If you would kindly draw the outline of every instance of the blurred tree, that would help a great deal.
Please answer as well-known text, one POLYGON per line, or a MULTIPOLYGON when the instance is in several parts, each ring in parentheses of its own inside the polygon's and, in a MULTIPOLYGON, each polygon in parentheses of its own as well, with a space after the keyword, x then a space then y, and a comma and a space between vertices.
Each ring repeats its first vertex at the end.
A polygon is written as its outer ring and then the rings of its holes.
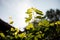
MULTIPOLYGON (((22 32, 17 29, 17 28, 14 28, 12 27, 7 30, 7 31, 4 32, 7 32, 7 35, 5 35, 3 32, 0 32, 0 40, 60 40, 60 21, 59 21, 60 20, 60 10, 56 9, 56 10, 50 9, 49 11, 47 11, 45 16, 43 16, 43 12, 35 8, 29 8, 26 13, 28 14, 29 17, 26 17, 26 19, 25 22, 28 22, 28 25, 25 27, 25 30, 22 32), (33 20, 33 22, 30 22, 32 18, 33 15, 32 13, 33 13, 33 11, 36 12, 36 14, 39 14, 36 16, 34 18, 36 19, 39 19, 39 20, 33 20), (48 20, 46 19, 46 16, 47 18, 50 19, 48 20), (49 20, 51 20, 49 21, 49 20), (10 30, 9 30, 10 29, 10 30), (20 32, 20 33, 19 33, 20 32)), ((2 30, 1 28, 3 28, 3 30, 6 30, 6 28, 5 27, 8 27, 9 25, 5 24, 4 22, 2 23, 0 19, 0 26, 1 26, 0 30, 2 30), (3 24, 4 23, 4 24, 3 24), (7 26, 6 25, 7 25, 7 26), (3 28, 4 27, 4 28, 3 28)), ((12 20, 10 24, 13 24, 12 20)))
POLYGON ((46 14, 47 19, 49 19, 51 21, 56 21, 60 20, 60 10, 59 9, 53 10, 55 9, 51 9, 47 11, 46 14))

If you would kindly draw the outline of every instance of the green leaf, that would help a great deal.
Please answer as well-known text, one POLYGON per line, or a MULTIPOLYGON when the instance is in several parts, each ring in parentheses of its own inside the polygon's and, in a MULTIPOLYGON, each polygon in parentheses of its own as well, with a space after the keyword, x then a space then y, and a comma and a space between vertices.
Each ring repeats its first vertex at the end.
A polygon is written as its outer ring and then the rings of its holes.
POLYGON ((43 12, 35 8, 32 8, 37 14, 42 15, 43 15, 43 12))
POLYGON ((13 24, 13 22, 14 21, 10 20, 10 24, 13 24))
POLYGON ((38 24, 38 26, 42 26, 49 27, 49 21, 45 19, 41 20, 38 24))
POLYGON ((27 12, 25 13, 29 14, 32 13, 33 9, 31 8, 27 9, 27 12))
POLYGON ((59 24, 60 26, 60 21, 55 22, 56 26, 57 25, 59 24))
POLYGON ((36 34, 39 34, 41 32, 36 32, 36 34))
POLYGON ((25 22, 29 22, 31 19, 30 18, 26 18, 25 22))
POLYGON ((50 30, 48 29, 50 28, 45 28, 45 30, 44 31, 50 30))
POLYGON ((41 19, 43 17, 41 16, 36 16, 35 18, 41 19))
POLYGON ((50 26, 54 26, 54 23, 50 23, 50 26))
POLYGON ((29 33, 28 35, 27 33, 27 40, 30 40, 35 36, 31 34, 33 33, 29 33))
POLYGON ((36 37, 34 37, 34 40, 38 40, 38 38, 36 37))
POLYGON ((22 33, 18 35, 21 39, 22 38, 26 37, 26 33, 22 33))
POLYGON ((27 27, 26 25, 26 29, 29 30, 32 28, 34 31, 34 27, 32 23, 30 23, 30 25, 29 23, 27 27))
POLYGON ((42 37, 44 37, 44 34, 42 34, 42 37))
POLYGON ((32 13, 28 14, 29 17, 25 18, 26 19, 25 22, 29 22, 32 18, 32 13))
POLYGON ((42 38, 41 34, 39 34, 35 37, 39 38, 42 38))
POLYGON ((6 36, 2 33, 0 33, 1 38, 2 37, 4 37, 6 36))

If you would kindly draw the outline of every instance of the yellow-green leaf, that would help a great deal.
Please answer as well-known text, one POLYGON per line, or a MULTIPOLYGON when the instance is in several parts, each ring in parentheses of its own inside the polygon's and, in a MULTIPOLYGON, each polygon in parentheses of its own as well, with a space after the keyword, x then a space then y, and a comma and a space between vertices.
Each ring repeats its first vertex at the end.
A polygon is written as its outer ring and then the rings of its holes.
POLYGON ((34 37, 34 40, 38 40, 38 38, 36 37, 34 37))
POLYGON ((35 8, 32 8, 37 14, 42 15, 43 15, 43 12, 35 8))
POLYGON ((1 38, 2 37, 4 37, 6 36, 2 33, 0 33, 1 38))
POLYGON ((21 39, 22 38, 26 37, 26 33, 22 33, 18 35, 21 39))
POLYGON ((10 24, 13 24, 13 20, 10 20, 10 24))
POLYGON ((25 28, 28 30, 32 29, 30 28, 34 29, 34 27, 32 23, 28 24, 29 25, 25 28))

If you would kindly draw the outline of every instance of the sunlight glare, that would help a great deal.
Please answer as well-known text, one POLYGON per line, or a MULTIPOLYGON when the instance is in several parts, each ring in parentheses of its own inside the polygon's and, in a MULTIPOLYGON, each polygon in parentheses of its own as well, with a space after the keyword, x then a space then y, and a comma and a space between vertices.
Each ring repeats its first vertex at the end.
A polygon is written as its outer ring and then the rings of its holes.
POLYGON ((14 25, 19 27, 15 27, 22 30, 23 31, 22 27, 23 29, 26 25, 25 21, 26 13, 25 13, 27 9, 31 7, 30 2, 29 0, 25 0, 24 2, 18 4, 16 11, 17 9, 17 19, 16 17, 17 23, 16 20, 14 25), (18 25, 15 25, 16 24, 18 25))

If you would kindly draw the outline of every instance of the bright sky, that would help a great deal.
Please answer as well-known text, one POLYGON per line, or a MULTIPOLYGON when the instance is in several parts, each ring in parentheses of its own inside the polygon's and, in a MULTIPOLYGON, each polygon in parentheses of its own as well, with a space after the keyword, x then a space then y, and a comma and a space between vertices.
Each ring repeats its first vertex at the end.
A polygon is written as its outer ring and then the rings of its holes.
POLYGON ((45 14, 46 10, 53 8, 54 9, 60 9, 60 0, 0 0, 0 18, 9 23, 9 16, 12 16, 12 18, 14 21, 13 27, 14 25, 15 27, 21 29, 19 28, 23 29, 26 25, 25 20, 26 14, 25 13, 27 9, 31 7, 35 7, 40 10, 42 10, 45 14))

